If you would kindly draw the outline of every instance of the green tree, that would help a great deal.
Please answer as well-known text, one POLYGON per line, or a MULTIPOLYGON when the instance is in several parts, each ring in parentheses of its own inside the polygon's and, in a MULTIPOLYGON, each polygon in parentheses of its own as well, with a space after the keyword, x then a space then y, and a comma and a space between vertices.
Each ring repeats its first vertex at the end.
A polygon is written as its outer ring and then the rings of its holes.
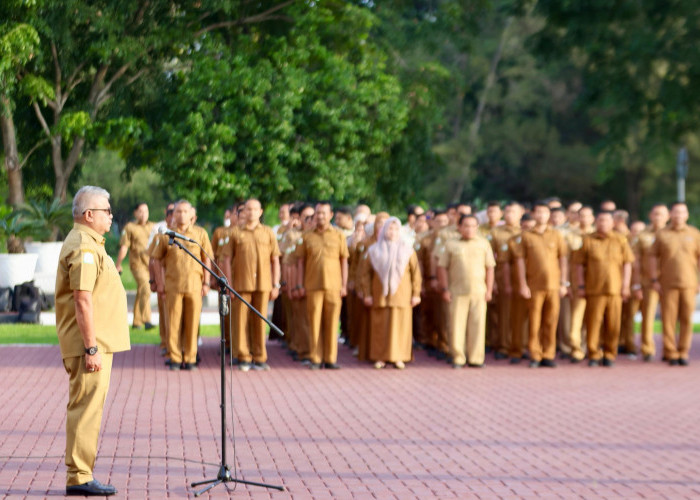
POLYGON ((300 2, 287 9, 295 23, 273 24, 242 30, 236 27, 207 34, 185 49, 189 57, 164 75, 159 87, 163 89, 162 99, 152 104, 145 114, 152 117, 153 141, 147 144, 142 161, 154 163, 159 172, 182 193, 200 202, 227 204, 233 199, 254 195, 266 202, 286 197, 331 198, 341 202, 354 201, 361 197, 380 197, 375 192, 376 182, 382 172, 380 165, 385 162, 406 124, 407 106, 402 100, 400 84, 386 70, 384 53, 374 45, 368 35, 377 19, 367 10, 340 1, 319 3, 300 2))

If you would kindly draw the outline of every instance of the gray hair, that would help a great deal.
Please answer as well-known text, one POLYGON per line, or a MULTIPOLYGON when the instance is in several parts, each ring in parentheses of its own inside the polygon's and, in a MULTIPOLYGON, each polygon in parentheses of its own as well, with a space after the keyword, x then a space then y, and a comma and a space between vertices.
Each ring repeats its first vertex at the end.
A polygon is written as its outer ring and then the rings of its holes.
POLYGON ((104 197, 109 200, 110 196, 109 192, 100 187, 94 186, 84 186, 78 190, 73 199, 72 212, 74 219, 80 218, 89 207, 89 202, 95 197, 104 197))

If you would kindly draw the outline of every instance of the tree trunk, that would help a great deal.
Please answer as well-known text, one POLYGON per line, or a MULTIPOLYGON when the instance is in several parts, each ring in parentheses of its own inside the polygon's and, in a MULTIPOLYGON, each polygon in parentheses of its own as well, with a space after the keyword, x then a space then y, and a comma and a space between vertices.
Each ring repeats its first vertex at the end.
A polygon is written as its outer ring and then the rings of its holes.
POLYGON ((484 111, 487 103, 488 93, 493 86, 496 80, 497 71, 502 55, 503 49, 507 39, 508 30, 513 21, 513 17, 508 17, 502 31, 498 47, 492 58, 490 68, 485 83, 485 85, 479 100, 474 118, 470 128, 466 146, 468 164, 464 165, 463 172, 457 179, 452 202, 460 202, 468 178, 470 169, 476 155, 477 143, 484 111))
POLYGON ((5 155, 5 168, 7 172, 9 193, 8 201, 10 205, 17 207, 25 201, 21 169, 18 152, 15 128, 9 99, 5 96, 0 98, 0 127, 2 134, 3 148, 5 155))

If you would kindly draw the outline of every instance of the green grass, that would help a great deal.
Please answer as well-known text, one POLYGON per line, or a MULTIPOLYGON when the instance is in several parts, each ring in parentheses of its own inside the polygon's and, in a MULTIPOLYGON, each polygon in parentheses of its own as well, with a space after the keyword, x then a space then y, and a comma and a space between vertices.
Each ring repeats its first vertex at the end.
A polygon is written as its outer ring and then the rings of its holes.
MULTIPOLYGON (((58 341, 55 327, 30 324, 0 324, 0 345, 5 344, 46 344, 57 345, 58 341)), ((158 327, 147 332, 143 330, 130 329, 131 344, 159 344, 159 339, 158 327)), ((205 337, 219 337, 219 325, 201 325, 201 335, 205 337)), ((661 333, 661 325, 659 321, 655 321, 654 332, 661 333)), ((700 324, 694 324, 693 329, 694 333, 700 333, 700 324)), ((639 332, 639 324, 636 324, 635 331, 639 332)))
POLYGON ((121 279, 125 290, 136 290, 137 288, 136 282, 131 271, 129 267, 129 257, 128 254, 122 263, 122 270, 121 279))
MULTIPOLYGON (((58 345, 58 340, 55 326, 48 326, 28 324, 0 324, 0 344, 41 344, 58 345)), ((159 344, 159 336, 158 329, 156 328, 147 332, 143 330, 136 330, 130 327, 130 338, 132 344, 159 344)), ((201 334, 205 337, 219 337, 219 329, 218 325, 203 325, 201 328, 201 334)))

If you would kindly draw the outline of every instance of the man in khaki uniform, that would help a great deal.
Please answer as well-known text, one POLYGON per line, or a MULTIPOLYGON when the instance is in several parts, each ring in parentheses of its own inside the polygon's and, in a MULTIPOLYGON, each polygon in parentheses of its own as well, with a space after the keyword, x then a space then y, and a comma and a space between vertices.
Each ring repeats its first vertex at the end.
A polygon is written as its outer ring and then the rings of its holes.
MULTIPOLYGON (((510 314, 512 298, 512 291, 506 287, 506 275, 508 271, 508 261, 510 257, 508 249, 508 242, 521 232, 520 225, 520 220, 522 216, 522 208, 517 202, 510 202, 505 206, 504 215, 505 224, 492 227, 489 240, 493 250, 496 261, 494 293, 495 297, 487 307, 497 313, 497 333, 491 340, 495 359, 505 359, 509 355, 511 340, 511 323, 510 314)), ((500 206, 495 207, 500 210, 500 206)))
POLYGON ((483 367, 485 352, 486 304, 491 298, 493 289, 495 261, 490 243, 478 235, 478 222, 474 215, 462 215, 459 222, 458 229, 461 235, 460 239, 447 242, 438 262, 438 277, 444 302, 448 303, 450 351, 453 368, 462 368, 466 362, 471 367, 483 367))
POLYGON ((533 230, 522 232, 520 245, 513 246, 517 260, 520 294, 528 300, 529 320, 529 347, 531 359, 530 367, 535 368, 540 366, 555 367, 556 343, 556 335, 560 298, 566 294, 569 284, 561 279, 567 275, 566 247, 562 235, 548 225, 550 210, 546 203, 539 202, 534 205, 533 216, 536 224, 533 230))
MULTIPOLYGON (((584 352, 582 347, 584 340, 584 322, 586 307, 586 296, 578 293, 579 287, 579 278, 574 266, 571 266, 569 275, 571 284, 570 291, 570 300, 571 308, 568 343, 570 352, 569 353, 572 363, 578 363, 584 359, 584 352)), ((583 238, 587 235, 592 234, 595 230, 594 222, 595 218, 592 206, 584 205, 579 209, 578 228, 569 232, 567 243, 569 247, 570 260, 574 261, 577 253, 581 248, 583 243, 583 238)))
POLYGON ((520 232, 511 237, 508 241, 506 247, 501 247, 497 256, 501 260, 503 267, 504 291, 506 295, 510 297, 510 344, 508 356, 510 364, 519 364, 525 356, 523 347, 529 338, 528 325, 528 301, 519 292, 520 288, 516 255, 520 255, 520 249, 516 248, 522 244, 521 232, 534 228, 534 221, 529 213, 524 213, 520 220, 520 232))
POLYGON ((587 325, 589 366, 599 366, 602 357, 603 366, 613 367, 617 352, 620 324, 622 301, 630 298, 631 264, 634 258, 626 236, 613 231, 614 224, 612 212, 601 211, 596 218, 596 232, 583 238, 581 249, 576 253, 575 261, 578 279, 578 294, 587 296, 587 325), (604 336, 601 342, 601 329, 604 336))
POLYGON ((151 247, 153 240, 159 233, 162 229, 167 229, 171 226, 172 222, 175 204, 173 203, 168 203, 165 213, 165 219, 154 224, 149 239, 147 252, 149 256, 149 280, 151 292, 156 292, 157 297, 159 320, 159 328, 161 356, 167 356, 167 341, 168 337, 167 328, 167 308, 165 295, 164 291, 158 294, 157 283, 158 278, 162 283, 164 279, 162 274, 163 270, 156 260, 151 257, 151 247), (157 273, 161 276, 156 276, 157 273))
MULTIPOLYGON (((165 292, 168 312, 168 349, 169 365, 171 370, 179 370, 183 363, 186 370, 196 369, 197 339, 203 298, 209 292, 209 279, 198 262, 175 245, 169 245, 169 236, 159 234, 152 243, 150 250, 152 257, 157 260, 164 269, 164 273, 157 273, 157 290, 165 292)), ((177 233, 198 242, 178 241, 186 248, 201 260, 206 266, 211 265, 207 254, 213 253, 208 235, 204 229, 193 224, 193 207, 187 200, 179 200, 175 207, 173 226, 177 233)))
POLYGON ((316 205, 315 219, 316 225, 315 230, 304 233, 302 241, 297 247, 299 293, 307 299, 307 314, 310 332, 310 368, 315 370, 321 368, 321 362, 326 369, 339 369, 337 361, 338 330, 341 304, 341 300, 347 293, 348 265, 348 250, 345 235, 331 225, 332 214, 330 202, 321 202, 316 205))
POLYGON ((698 291, 698 269, 700 265, 700 231, 687 224, 689 214, 687 206, 684 202, 677 202, 672 205, 670 213, 670 225, 657 233, 656 240, 652 248, 651 274, 654 287, 661 296, 664 354, 671 365, 687 366, 692 339, 692 317, 695 307, 695 298, 698 291), (676 323, 680 323, 680 334, 676 342, 676 323))
MULTIPOLYGON (((507 356, 507 347, 502 346, 500 333, 502 324, 500 313, 499 288, 496 280, 491 300, 487 303, 486 332, 486 346, 489 350, 493 351, 495 359, 505 359, 507 356)), ((479 226, 478 234, 484 237, 491 245, 494 235, 494 231, 500 226, 503 215, 503 211, 500 202, 496 201, 491 201, 487 203, 486 214, 486 223, 479 226)))
POLYGON ((635 316, 640 309, 643 297, 641 282, 641 278, 637 261, 637 256, 639 252, 639 237, 646 227, 643 221, 636 221, 629 225, 629 233, 627 236, 627 240, 635 257, 635 261, 632 265, 632 273, 631 290, 629 299, 623 302, 622 307, 620 335, 618 353, 625 354, 631 359, 636 359, 636 350, 634 326, 635 322, 634 320, 635 316))
POLYGON ((139 202, 134 211, 135 222, 128 222, 122 232, 120 240, 120 247, 117 258, 116 267, 120 274, 122 270, 122 262, 128 251, 131 251, 129 265, 137 284, 137 289, 134 306, 133 317, 133 328, 140 328, 145 326, 146 331, 155 327, 151 324, 150 288, 148 244, 150 235, 154 224, 148 221, 149 215, 148 204, 139 202))
POLYGON ((636 249, 636 263, 638 268, 639 280, 642 290, 642 299, 641 310, 642 314, 641 337, 641 353, 645 362, 651 362, 656 353, 656 348, 654 340, 654 321, 659 302, 659 294, 653 285, 650 269, 652 255, 651 251, 656 238, 657 233, 667 225, 669 218, 668 208, 663 204, 655 204, 649 213, 650 225, 639 237, 636 249))
POLYGON ((76 194, 73 201, 74 227, 67 236, 60 252, 56 284, 56 326, 63 364, 69 376, 69 385, 66 427, 66 445, 65 462, 67 466, 66 495, 107 496, 116 494, 116 489, 110 485, 103 485, 93 477, 104 403, 110 382, 113 353, 130 350, 126 296, 120 277, 112 260, 105 251, 103 234, 109 231, 112 221, 108 191, 94 186, 84 186, 76 194))
MULTIPOLYGON (((271 228, 260 223, 263 210, 258 199, 250 199, 245 203, 246 225, 242 228, 234 228, 230 234, 229 242, 222 248, 223 269, 236 291, 264 316, 267 316, 269 300, 274 300, 279 296, 280 278, 279 250, 276 236, 271 228)), ((265 341, 266 325, 258 316, 253 317, 248 308, 241 300, 234 299, 232 306, 235 321, 233 331, 233 342, 232 347, 236 352, 231 355, 238 358, 240 370, 246 372, 251 368, 251 361, 253 370, 264 371, 269 370, 265 341)))

